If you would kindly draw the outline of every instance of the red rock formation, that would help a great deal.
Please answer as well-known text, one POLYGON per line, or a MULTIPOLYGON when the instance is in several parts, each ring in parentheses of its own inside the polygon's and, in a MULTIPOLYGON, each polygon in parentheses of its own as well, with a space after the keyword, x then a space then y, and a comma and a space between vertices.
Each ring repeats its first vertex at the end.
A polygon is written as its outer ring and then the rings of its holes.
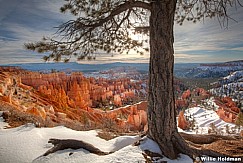
POLYGON ((133 90, 127 90, 122 93, 123 94, 123 98, 134 98, 135 96, 135 94, 133 90))
POLYGON ((181 99, 188 99, 191 95, 191 91, 189 89, 184 92, 183 93, 181 97, 183 98, 181 99))
POLYGON ((237 115, 239 114, 240 110, 237 106, 236 108, 236 103, 229 97, 224 97, 224 98, 215 100, 215 102, 219 107, 218 111, 217 112, 217 113, 221 119, 227 122, 234 123, 235 123, 237 115))
POLYGON ((223 101, 227 107, 232 108, 237 107, 236 103, 233 101, 232 100, 230 97, 225 97, 222 99, 222 103, 223 101))
POLYGON ((236 113, 240 113, 240 109, 237 107, 236 107, 232 106, 234 107, 229 108, 236 113))
POLYGON ((147 111, 145 110, 141 110, 139 111, 140 121, 140 126, 145 126, 147 123, 147 111))
POLYGON ((103 103, 114 104, 118 106, 122 106, 124 101, 136 98, 134 89, 136 88, 140 89, 141 85, 137 85, 129 79, 118 79, 114 80, 102 79, 86 78, 80 73, 74 73, 67 75, 63 73, 41 74, 36 72, 22 71, 17 72, 13 71, 3 72, 0 71, 0 85, 2 94, 0 98, 8 103, 13 102, 12 105, 24 105, 18 107, 22 111, 40 117, 44 120, 51 120, 54 122, 64 121, 70 119, 80 121, 82 121, 82 116, 85 117, 83 121, 94 124, 102 124, 106 118, 114 121, 118 126, 132 130, 142 130, 146 128, 147 120, 147 116, 146 112, 147 106, 147 102, 143 102, 133 105, 119 108, 109 111, 103 111, 99 109, 95 109, 91 108, 93 101, 103 103), (12 89, 15 92, 10 94, 11 96, 6 96, 12 89))
POLYGON ((185 119, 184 115, 184 111, 180 111, 178 118, 178 127, 184 130, 188 129, 189 125, 188 121, 185 119))
POLYGON ((243 137, 243 130, 240 131, 240 136, 243 137))
POLYGON ((0 85, 0 94, 4 94, 5 90, 3 85, 0 85))
POLYGON ((122 106, 121 96, 119 95, 114 95, 114 105, 120 107, 118 106, 122 106))
POLYGON ((134 88, 137 86, 136 83, 130 81, 130 79, 122 79, 112 80, 99 78, 99 79, 90 78, 86 78, 80 73, 72 73, 71 75, 67 75, 64 73, 40 74, 40 73, 29 72, 27 73, 23 73, 21 76, 22 83, 33 87, 39 91, 41 95, 43 95, 58 103, 58 107, 68 108, 66 107, 79 108, 84 109, 88 107, 100 107, 99 103, 100 104, 107 103, 113 103, 117 106, 122 106, 124 101, 125 102, 135 97, 135 93, 134 88))
POLYGON ((177 109, 187 108, 189 104, 186 100, 180 99, 181 100, 176 100, 175 104, 177 109))
POLYGON ((65 120, 66 118, 66 114, 65 113, 57 112, 56 114, 59 120, 65 120))
POLYGON ((32 86, 37 89, 40 93, 41 94, 46 96, 57 103, 60 108, 74 107, 85 108, 90 105, 89 84, 89 80, 83 77, 82 73, 73 73, 69 76, 63 73, 42 74, 36 73, 31 73, 27 74, 23 74, 21 77, 23 83, 32 86))
POLYGON ((48 105, 50 106, 47 106, 44 108, 46 113, 55 114, 55 111, 52 105, 48 105))
POLYGON ((235 123, 236 117, 236 115, 230 112, 226 111, 222 108, 219 108, 217 111, 217 113, 220 118, 221 119, 226 122, 231 123, 235 123))
POLYGON ((130 114, 129 114, 126 122, 127 126, 131 129, 129 130, 143 130, 147 123, 147 102, 143 102, 139 103, 130 107, 130 114))
POLYGON ((3 102, 7 102, 11 104, 12 103, 11 98, 11 96, 9 95, 5 95, 7 96, 0 96, 0 100, 5 101, 3 102))
POLYGON ((198 88, 196 89, 195 89, 194 93, 198 96, 200 96, 202 100, 206 99, 210 97, 210 93, 204 89, 202 88, 198 88))
POLYGON ((29 90, 29 92, 32 88, 33 87, 25 85, 21 83, 20 82, 19 87, 25 90, 29 90))
POLYGON ((100 110, 95 109, 92 109, 92 114, 96 113, 101 116, 100 119, 101 119, 104 117, 114 120, 120 128, 132 130, 143 130, 145 127, 147 123, 147 102, 141 102, 136 104, 124 107, 117 108, 117 109, 105 112, 100 110))
POLYGON ((35 107, 28 109, 26 112, 33 115, 40 117, 43 119, 47 118, 46 117, 46 113, 44 109, 45 108, 38 108, 35 107))

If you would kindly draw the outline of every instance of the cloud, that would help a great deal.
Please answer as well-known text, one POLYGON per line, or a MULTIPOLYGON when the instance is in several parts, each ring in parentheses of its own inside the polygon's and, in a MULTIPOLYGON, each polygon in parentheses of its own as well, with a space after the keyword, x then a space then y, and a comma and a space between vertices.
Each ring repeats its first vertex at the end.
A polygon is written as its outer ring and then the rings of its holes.
POLYGON ((53 35, 55 31, 54 27, 59 25, 61 23, 66 21, 70 19, 70 15, 61 15, 59 12, 59 8, 63 2, 64 1, 54 0, 50 1, 46 0, 39 1, 15 0, 11 0, 11 4, 7 1, 2 1, 0 8, 0 48, 0 64, 13 63, 18 62, 42 62, 42 58, 43 54, 37 54, 33 52, 24 49, 24 43, 29 42, 34 42, 40 40, 44 35, 49 36, 53 35))
MULTIPOLYGON (((42 62, 41 58, 44 54, 38 54, 24 49, 23 44, 27 42, 34 42, 40 40, 44 36, 51 36, 55 31, 54 27, 58 26, 61 23, 73 18, 70 14, 62 14, 58 11, 60 7, 65 1, 55 0, 35 0, 31 1, 27 0, 11 0, 11 2, 4 0, 0 0, 1 5, 0 8, 0 64, 18 62, 42 62)), ((238 22, 230 21, 228 28, 229 29, 221 28, 217 20, 205 20, 205 22, 199 22, 195 24, 186 22, 183 26, 175 25, 175 42, 174 46, 175 50, 175 62, 201 62, 222 61, 242 59, 243 51, 243 42, 242 44, 243 36, 243 8, 238 8, 236 12, 234 8, 230 11, 230 15, 235 18, 238 22)), ((127 55, 115 55, 112 57, 108 54, 97 55, 97 62, 111 62, 115 61, 136 62, 149 62, 149 54, 141 55, 132 52, 127 55)))
POLYGON ((196 54, 189 54, 183 53, 185 54, 181 53, 176 53, 175 56, 175 62, 178 63, 184 63, 182 62, 191 63, 203 63, 201 62, 205 59, 203 58, 209 58, 210 56, 206 54, 202 55, 198 54, 194 53, 196 54))
MULTIPOLYGON (((191 23, 187 23, 183 26, 176 25, 175 28, 175 46, 174 44, 176 54, 184 54, 185 58, 198 60, 200 58, 203 62, 218 61, 223 61, 235 59, 242 59, 243 53, 243 46, 242 42, 243 38, 243 8, 239 8, 237 12, 235 11, 230 14, 239 22, 230 21, 227 28, 221 28, 219 22, 215 19, 209 20, 205 20, 205 22, 200 22, 195 24, 191 23), (230 54, 230 56, 226 56, 225 53, 230 54), (241 52, 241 56, 239 55, 241 52)), ((178 56, 176 60, 179 60, 178 56)))

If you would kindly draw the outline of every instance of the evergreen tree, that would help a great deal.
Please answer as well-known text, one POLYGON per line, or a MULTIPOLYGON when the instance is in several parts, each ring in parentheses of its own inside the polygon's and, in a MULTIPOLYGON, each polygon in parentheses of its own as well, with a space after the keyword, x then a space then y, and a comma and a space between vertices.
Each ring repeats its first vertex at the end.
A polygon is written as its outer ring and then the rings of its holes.
POLYGON ((42 59, 47 61, 51 60, 68 62, 73 55, 80 59, 95 59, 97 50, 101 50, 106 52, 127 53, 132 49, 141 54, 145 51, 149 51, 150 55, 148 101, 148 136, 158 143, 164 155, 169 158, 173 159, 177 158, 179 152, 192 156, 199 153, 207 155, 217 155, 214 153, 206 153, 197 149, 192 149, 180 135, 177 130, 176 120, 175 101, 173 83, 174 49, 173 47, 174 39, 173 30, 174 22, 182 25, 185 20, 195 22, 209 18, 217 17, 220 21, 222 25, 227 25, 229 16, 227 14, 229 8, 241 5, 239 0, 143 0, 66 0, 66 4, 61 7, 61 12, 69 12, 74 15, 74 19, 60 25, 57 32, 58 36, 52 38, 46 37, 41 41, 34 43, 26 43, 26 48, 40 52, 51 52, 42 59), (149 36, 149 48, 145 47, 147 40, 132 40, 130 32, 133 31, 139 33, 147 33, 149 36))
POLYGON ((243 113, 241 112, 240 112, 237 117, 236 121, 236 125, 241 126, 243 126, 243 113))

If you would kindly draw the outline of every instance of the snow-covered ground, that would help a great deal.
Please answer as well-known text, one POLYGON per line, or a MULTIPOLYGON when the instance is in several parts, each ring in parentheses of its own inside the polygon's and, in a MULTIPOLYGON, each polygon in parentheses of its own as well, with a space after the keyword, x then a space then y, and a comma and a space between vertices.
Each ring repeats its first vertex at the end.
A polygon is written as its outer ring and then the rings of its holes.
POLYGON ((239 70, 241 71, 236 71, 229 75, 223 78, 223 79, 229 81, 227 82, 232 82, 238 80, 238 79, 242 79, 243 77, 243 70, 239 70))
MULTIPOLYGON (((191 131, 186 131, 186 133, 191 133, 196 134, 194 133, 201 134, 208 134, 208 129, 211 128, 212 124, 220 131, 220 134, 226 134, 226 126, 228 126, 230 131, 231 131, 234 129, 235 129, 237 133, 238 130, 235 124, 231 123, 224 122, 224 121, 220 119, 216 112, 212 110, 208 110, 200 107, 193 107, 195 108, 190 108, 185 111, 185 115, 191 120, 195 119, 195 130, 191 131)), ((184 130, 183 132, 185 132, 184 130)))
POLYGON ((210 89, 210 92, 215 95, 217 96, 221 96, 226 97, 226 96, 230 97, 234 100, 239 102, 240 103, 241 103, 243 109, 243 74, 243 70, 239 70, 241 71, 236 71, 225 77, 221 79, 217 82, 211 84, 214 84, 218 87, 210 89))
MULTIPOLYGON (((15 128, 9 129, 3 129, 7 124, 0 118, 0 162, 3 163, 57 163, 91 163, 139 163, 146 162, 142 154, 143 150, 148 149, 153 152, 161 153, 157 144, 152 140, 147 138, 138 146, 131 145, 141 137, 137 136, 121 136, 108 141, 97 137, 97 130, 85 131, 75 131, 62 126, 51 128, 37 128, 33 125, 29 124, 15 128), (103 156, 99 156, 91 153, 83 149, 75 150, 68 149, 57 152, 44 157, 42 156, 46 151, 52 147, 52 145, 47 143, 50 138, 71 139, 82 140, 91 144, 104 151, 117 151, 111 154, 103 156)), ((223 126, 227 124, 220 120, 214 112, 197 107, 189 109, 189 114, 193 114, 197 125, 202 129, 202 133, 205 133, 210 123, 214 122, 216 126, 223 126)), ((176 160, 170 160, 163 157, 163 161, 183 163, 192 163, 192 161, 187 155, 182 155, 176 160)), ((192 133, 190 130, 188 133, 192 133)))

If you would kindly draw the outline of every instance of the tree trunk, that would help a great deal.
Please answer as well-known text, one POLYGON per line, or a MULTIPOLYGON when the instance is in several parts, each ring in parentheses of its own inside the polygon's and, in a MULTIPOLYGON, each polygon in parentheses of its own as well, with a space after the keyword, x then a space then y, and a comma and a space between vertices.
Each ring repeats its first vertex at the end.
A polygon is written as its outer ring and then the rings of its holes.
POLYGON ((149 78, 148 107, 148 136, 154 140, 158 143, 164 155, 174 160, 177 156, 178 152, 175 147, 176 141, 184 141, 182 140, 177 140, 181 138, 177 130, 176 120, 175 103, 173 83, 174 52, 173 46, 174 38, 173 33, 174 17, 176 6, 176 0, 157 0, 151 3, 152 7, 150 21, 150 55, 149 78))
MULTIPOLYGON (((186 142, 181 136, 178 132, 176 122, 175 99, 174 95, 173 80, 174 54, 173 44, 174 42, 173 28, 174 24, 174 16, 176 8, 176 4, 177 0, 155 0, 151 2, 150 31, 150 54, 149 77, 148 107, 148 136, 157 142, 164 156, 165 156, 171 159, 176 159, 179 153, 184 153, 192 158, 198 156, 205 155, 215 157, 224 156, 228 155, 212 150, 208 149, 204 149, 203 147, 198 148, 200 145, 193 146, 192 144, 186 142)), ((191 141, 198 143, 199 136, 197 136, 194 138, 189 137, 191 141)), ((212 142, 215 140, 208 140, 208 143, 212 142)), ((184 134, 185 137, 188 138, 188 136, 184 134)))

